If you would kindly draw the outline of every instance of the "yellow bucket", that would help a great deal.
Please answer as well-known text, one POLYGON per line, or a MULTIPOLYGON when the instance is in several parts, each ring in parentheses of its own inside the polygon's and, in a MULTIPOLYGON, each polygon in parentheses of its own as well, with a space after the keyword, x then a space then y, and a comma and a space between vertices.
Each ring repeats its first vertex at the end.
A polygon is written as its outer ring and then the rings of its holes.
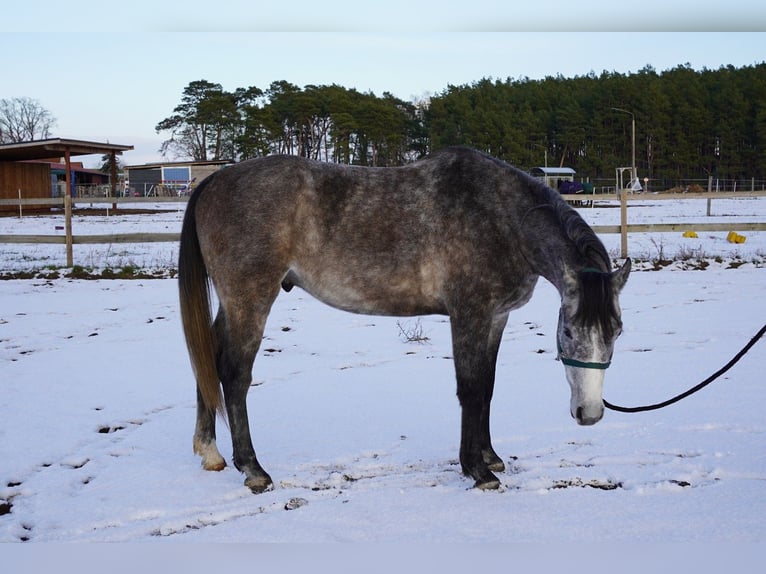
POLYGON ((735 243, 740 244, 745 242, 746 241, 746 237, 737 233, 733 231, 730 231, 727 236, 727 241, 731 243, 735 243))
POLYGON ((698 238, 698 234, 696 232, 692 231, 687 231, 683 233, 683 237, 686 238, 698 238))

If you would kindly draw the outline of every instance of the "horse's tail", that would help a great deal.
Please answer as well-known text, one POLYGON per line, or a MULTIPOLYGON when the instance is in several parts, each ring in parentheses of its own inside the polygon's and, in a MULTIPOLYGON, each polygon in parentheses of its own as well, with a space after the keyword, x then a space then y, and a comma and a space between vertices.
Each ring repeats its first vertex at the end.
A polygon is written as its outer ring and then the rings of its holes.
POLYGON ((217 347, 212 324, 210 297, 210 281, 199 243, 195 210, 198 197, 205 186, 204 181, 197 188, 190 199, 184 217, 179 248, 178 279, 181 319, 191 363, 196 379, 199 395, 207 408, 224 416, 223 401, 216 364, 217 347))

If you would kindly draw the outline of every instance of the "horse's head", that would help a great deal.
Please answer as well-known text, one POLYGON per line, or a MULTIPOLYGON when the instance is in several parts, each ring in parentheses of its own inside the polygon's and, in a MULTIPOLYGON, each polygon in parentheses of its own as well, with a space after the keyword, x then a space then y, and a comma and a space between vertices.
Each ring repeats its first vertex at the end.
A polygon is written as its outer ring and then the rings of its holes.
POLYGON ((611 273, 604 273, 594 269, 586 269, 567 279, 568 284, 563 296, 559 317, 557 333, 558 358, 562 361, 571 390, 570 414, 581 425, 593 425, 602 418, 604 410, 602 391, 605 372, 611 361, 615 341, 621 333, 622 324, 618 296, 630 273, 631 262, 628 258, 621 268, 611 273))

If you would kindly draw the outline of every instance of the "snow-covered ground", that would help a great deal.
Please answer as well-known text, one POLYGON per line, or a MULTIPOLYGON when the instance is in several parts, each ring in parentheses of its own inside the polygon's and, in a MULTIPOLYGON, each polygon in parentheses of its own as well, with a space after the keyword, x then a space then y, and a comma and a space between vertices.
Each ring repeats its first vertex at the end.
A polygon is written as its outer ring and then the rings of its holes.
MULTIPOLYGON (((219 473, 203 471, 191 447, 195 413, 193 381, 180 328, 175 280, 74 280, 62 279, 0 280, 0 541, 261 542, 273 541, 512 542, 766 542, 766 389, 763 376, 766 342, 760 342, 725 377, 694 396, 664 410, 633 415, 610 412, 594 427, 578 427, 568 414, 569 392, 562 366, 554 360, 558 293, 542 280, 531 302, 511 315, 500 352, 492 425, 494 445, 506 464, 499 493, 476 491, 457 465, 459 420, 447 319, 438 316, 404 320, 353 315, 327 308, 299 290, 281 294, 270 317, 249 396, 251 424, 260 461, 276 481, 275 490, 255 496, 243 486, 243 478, 231 465, 219 473), (404 341, 400 330, 422 329, 426 342, 404 341)), ((646 260, 645 270, 662 247, 665 258, 695 250, 710 263, 705 270, 684 270, 678 262, 657 272, 635 271, 622 294, 624 330, 606 378, 605 398, 616 404, 633 405, 661 401, 695 384, 728 361, 766 320, 766 233, 749 232, 745 244, 728 244, 725 233, 702 233, 691 241, 676 234, 630 237, 631 256, 646 260)), ((75 263, 85 266, 173 266, 174 244, 75 246, 75 263)), ((78 217, 74 234, 180 230, 182 213, 176 210, 154 216, 78 217)), ((0 245, 0 272, 63 266, 63 246, 0 245)), ((631 221, 707 221, 704 202, 652 202, 631 207, 631 221)), ((718 221, 766 221, 766 198, 755 200, 716 200, 713 211, 718 221)), ((0 218, 0 233, 53 233, 62 216, 0 218)), ((591 224, 616 224, 619 208, 600 206, 580 210, 591 224)), ((227 460, 232 453, 226 427, 219 424, 219 445, 227 460)), ((603 235, 604 241, 617 256, 620 237, 603 235)))

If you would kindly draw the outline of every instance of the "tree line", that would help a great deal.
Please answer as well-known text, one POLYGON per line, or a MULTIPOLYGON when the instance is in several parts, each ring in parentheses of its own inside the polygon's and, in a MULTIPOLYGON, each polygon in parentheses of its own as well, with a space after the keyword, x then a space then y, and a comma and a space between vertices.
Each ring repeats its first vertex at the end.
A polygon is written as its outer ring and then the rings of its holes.
POLYGON ((244 159, 282 152, 331 162, 379 166, 403 165, 448 145, 469 145, 525 169, 541 165, 573 167, 581 177, 613 179, 617 167, 631 166, 633 150, 633 120, 635 124, 635 154, 639 176, 670 183, 685 178, 766 178, 766 63, 751 66, 696 71, 687 64, 659 73, 649 65, 635 73, 604 72, 571 78, 559 76, 535 80, 524 78, 496 80, 486 78, 467 85, 448 86, 441 92, 419 102, 406 102, 386 92, 381 97, 336 85, 309 85, 302 88, 285 81, 273 82, 268 88, 246 87, 227 92, 218 84, 202 80, 189 83, 172 115, 156 124, 156 132, 170 132, 161 153, 196 160, 219 159, 244 159))
POLYGON ((428 153, 423 124, 415 104, 401 100, 387 93, 380 97, 335 85, 299 87, 286 81, 273 82, 265 91, 255 87, 239 88, 233 92, 224 91, 221 85, 202 80, 190 83, 183 91, 181 104, 175 108, 173 114, 156 125, 156 132, 170 131, 170 138, 162 143, 161 153, 195 160, 224 159, 240 160, 272 154, 286 154, 339 163, 380 166, 402 165, 428 153))
POLYGON ((684 178, 714 177, 723 179, 766 178, 766 63, 749 67, 696 71, 686 64, 658 74, 651 66, 629 75, 607 72, 572 78, 550 77, 537 81, 525 79, 494 81, 486 79, 464 86, 451 86, 432 100, 427 117, 429 142, 433 149, 452 144, 469 144, 520 166, 541 166, 548 157, 549 165, 572 167, 581 175, 594 179, 615 177, 615 168, 631 166, 633 150, 633 123, 635 119, 635 153, 638 175, 669 184, 684 178))

